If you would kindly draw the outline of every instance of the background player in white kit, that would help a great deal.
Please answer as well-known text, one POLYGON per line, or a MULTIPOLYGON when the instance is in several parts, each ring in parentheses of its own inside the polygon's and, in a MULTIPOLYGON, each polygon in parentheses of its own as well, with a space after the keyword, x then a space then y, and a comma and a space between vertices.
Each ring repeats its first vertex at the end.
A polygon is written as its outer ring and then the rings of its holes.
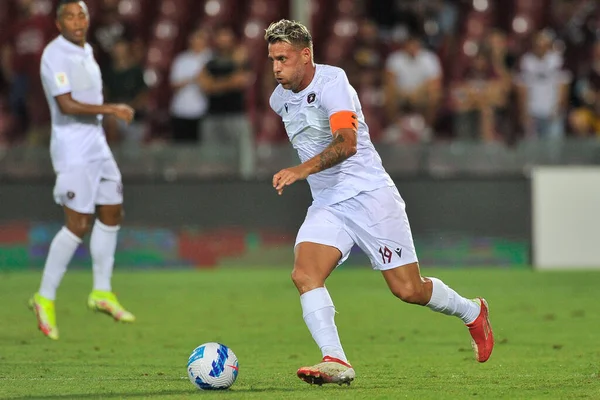
POLYGON ((93 266, 93 290, 88 299, 88 306, 92 309, 106 313, 119 321, 132 322, 136 318, 122 307, 112 292, 111 281, 118 232, 121 221, 123 196, 120 171, 107 144, 102 126, 102 115, 112 115, 127 122, 132 120, 134 112, 129 106, 118 104, 103 104, 102 81, 99 67, 94 58, 91 46, 85 42, 89 24, 89 15, 87 7, 83 1, 61 0, 57 10, 57 26, 61 34, 46 46, 41 62, 41 76, 52 119, 52 128, 50 150, 53 167, 57 176, 54 191, 55 201, 64 207, 65 225, 52 240, 45 265, 40 289, 29 302, 36 314, 40 330, 51 339, 58 339, 59 335, 56 323, 54 303, 57 289, 73 255, 91 226, 95 214, 97 218, 93 226, 90 243, 93 266))
POLYGON ((314 64, 311 35, 304 25, 283 19, 270 25, 265 35, 275 77, 279 84, 270 98, 271 108, 281 116, 293 147, 298 151, 302 164, 279 172, 273 176, 273 186, 281 196, 285 186, 307 178, 314 200, 297 235, 292 279, 299 292, 304 319, 323 356, 322 362, 313 366, 300 368, 296 374, 307 383, 348 383, 354 379, 355 373, 342 348, 334 320, 335 308, 324 281, 335 268, 347 258, 353 245, 358 244, 369 257, 374 269, 380 270, 392 293, 405 302, 426 306, 434 311, 459 317, 469 328, 476 357, 479 362, 485 362, 490 357, 494 343, 486 301, 481 298, 470 300, 462 297, 438 279, 421 277, 404 202, 384 168, 371 142, 356 91, 350 85, 344 71, 337 67, 314 64))

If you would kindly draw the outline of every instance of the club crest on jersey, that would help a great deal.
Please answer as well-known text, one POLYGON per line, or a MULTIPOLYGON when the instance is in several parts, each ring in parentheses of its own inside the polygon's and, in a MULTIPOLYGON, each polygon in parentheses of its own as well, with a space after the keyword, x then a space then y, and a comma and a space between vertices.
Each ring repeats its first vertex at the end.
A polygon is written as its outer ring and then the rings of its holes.
POLYGON ((70 200, 74 199, 75 195, 76 194, 72 191, 68 191, 66 195, 68 197, 66 198, 70 200))
POLYGON ((310 104, 314 102, 316 98, 316 94, 313 92, 311 92, 307 97, 307 103, 310 104))
POLYGON ((55 77, 56 83, 58 87, 64 87, 68 85, 69 83, 67 75, 63 72, 60 72, 55 75, 55 77))
POLYGON ((288 103, 284 103, 284 107, 287 114, 288 111, 288 103))

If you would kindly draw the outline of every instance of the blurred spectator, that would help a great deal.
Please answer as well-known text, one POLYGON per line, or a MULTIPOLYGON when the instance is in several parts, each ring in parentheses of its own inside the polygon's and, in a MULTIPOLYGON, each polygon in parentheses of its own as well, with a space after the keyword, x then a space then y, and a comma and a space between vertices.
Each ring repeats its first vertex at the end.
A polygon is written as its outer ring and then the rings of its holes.
POLYGON ((472 58, 470 64, 458 81, 451 85, 450 95, 454 113, 454 133, 457 138, 465 140, 477 140, 482 139, 487 142, 496 140, 496 113, 498 108, 505 106, 507 97, 506 86, 500 75, 495 72, 488 53, 481 51, 472 58))
MULTIPOLYGON (((458 138, 484 140, 503 137, 509 143, 515 143, 523 131, 532 136, 564 136, 565 125, 577 136, 590 136, 600 131, 599 73, 598 60, 589 65, 590 50, 600 31, 600 2, 596 0, 543 0, 546 9, 526 7, 520 1, 426 0, 361 1, 361 7, 340 12, 350 12, 359 30, 348 41, 322 39, 342 49, 346 57, 339 61, 357 91, 374 141, 395 142, 422 142, 434 137, 441 138, 453 129, 458 138), (524 39, 541 26, 551 26, 557 34, 556 41, 544 34, 536 35, 532 51, 521 57, 530 44, 524 39), (570 75, 564 71, 573 71, 577 79, 570 92, 571 105, 567 101, 570 75), (474 19, 486 24, 480 28, 469 25, 474 19)), ((158 111, 149 122, 154 137, 167 137, 171 131, 173 141, 189 141, 240 150, 240 170, 253 171, 254 135, 248 121, 250 116, 259 132, 266 132, 264 114, 270 115, 268 100, 276 83, 269 68, 253 67, 263 77, 257 82, 251 76, 244 52, 228 29, 216 29, 217 55, 209 65, 208 33, 193 32, 186 18, 175 30, 169 30, 169 52, 160 68, 146 71, 147 81, 155 88, 150 95, 150 102, 158 111), (178 50, 186 37, 189 41, 187 50, 172 61, 170 49, 178 50), (163 78, 170 63, 171 82, 163 78), (250 82, 256 82, 256 88, 249 87, 250 82)), ((46 124, 49 117, 39 79, 39 53, 56 32, 53 15, 46 15, 55 0, 0 0, 3 21, 8 21, 0 34, 0 142, 8 143, 26 136, 31 144, 48 138, 46 124)), ((135 103, 132 86, 118 84, 124 80, 141 88, 143 84, 141 66, 145 58, 146 35, 159 19, 171 14, 180 1, 128 0, 89 0, 93 21, 89 38, 104 74, 107 96, 127 96, 135 103)), ((107 132, 113 143, 119 139, 142 140, 145 94, 141 94, 136 122, 128 128, 106 118, 107 132)), ((254 17, 236 14, 230 22, 251 32, 248 24, 254 17)), ((320 23, 327 24, 341 16, 337 12, 323 18, 320 23)), ((195 1, 185 0, 194 7, 188 11, 196 11, 195 1)))
POLYGON ((380 68, 371 67, 363 69, 357 84, 352 86, 357 90, 361 104, 363 113, 368 126, 372 142, 379 142, 382 131, 385 127, 385 115, 384 104, 385 96, 382 84, 382 73, 380 68))
POLYGON ((384 103, 383 82, 383 57, 385 53, 385 46, 379 35, 379 28, 372 19, 364 19, 359 22, 356 40, 351 53, 351 57, 345 62, 341 63, 352 86, 356 89, 360 99, 363 113, 369 126, 371 139, 377 141, 384 127, 383 103, 384 103))
POLYGON ((404 48, 391 54, 386 61, 385 86, 386 94, 386 107, 389 120, 395 123, 401 114, 418 114, 424 117, 427 128, 433 127, 438 110, 441 95, 442 71, 438 56, 422 47, 420 38, 412 35, 406 42, 404 48))
POLYGON ((39 73, 41 56, 45 46, 57 33, 51 18, 45 15, 34 14, 34 0, 17 0, 18 14, 10 27, 3 28, 1 63, 4 79, 9 83, 9 97, 10 109, 17 122, 16 131, 12 135, 20 136, 32 127, 30 123, 40 124, 49 120, 49 113, 46 106, 41 103, 44 97, 39 73), (39 99, 41 104, 30 104, 33 99, 39 99))
POLYGON ((211 53, 208 43, 208 33, 201 29, 195 29, 188 38, 188 50, 175 57, 171 70, 170 81, 173 92, 171 107, 172 137, 175 142, 198 142, 202 139, 201 122, 208 108, 208 101, 199 83, 199 75, 211 57, 211 53))
POLYGON ((375 1, 367 2, 368 11, 375 20, 379 26, 384 32, 393 36, 394 40, 401 41, 405 40, 409 32, 419 31, 422 27, 424 16, 423 14, 424 10, 423 0, 394 0, 390 1, 375 1))
POLYGON ((428 43, 434 48, 438 49, 444 44, 446 40, 454 38, 457 30, 457 25, 459 18, 459 7, 456 0, 429 0, 426 8, 424 12, 424 31, 428 38, 428 43))
POLYGON ((451 38, 456 31, 459 18, 459 7, 456 0, 393 0, 391 1, 375 1, 367 2, 367 9, 369 13, 383 31, 386 36, 391 36, 394 40, 401 41, 405 40, 409 32, 423 32, 423 40, 436 49, 440 47, 447 38, 451 38))
POLYGON ((509 48, 508 43, 507 35, 503 32, 497 29, 492 29, 485 38, 483 48, 489 55, 489 59, 494 73, 501 83, 499 89, 504 93, 500 93, 504 100, 495 105, 495 117, 496 115, 495 127, 497 132, 501 137, 510 142, 514 141, 516 137, 514 126, 511 116, 516 109, 511 102, 513 96, 512 87, 513 77, 517 59, 513 51, 509 48))
POLYGON ((352 50, 351 59, 343 66, 346 72, 349 80, 352 85, 357 89, 361 84, 361 77, 364 71, 378 70, 383 63, 382 59, 384 52, 384 46, 379 37, 379 33, 378 28, 374 21, 367 19, 363 19, 359 24, 357 38, 352 50))
POLYGON ((505 81, 508 86, 510 86, 512 78, 512 71, 514 70, 517 60, 515 55, 509 50, 507 37, 505 33, 497 29, 493 29, 488 33, 483 47, 489 54, 491 65, 498 77, 505 81))
POLYGON ((572 111, 569 117, 570 127, 577 136, 583 137, 592 134, 600 135, 600 39, 593 47, 591 64, 587 72, 578 79, 575 84, 575 96, 579 107, 572 111))
POLYGON ((459 2, 452 0, 435 0, 433 6, 434 14, 438 23, 440 32, 442 36, 452 35, 456 34, 460 10, 459 2))
POLYGON ((138 144, 144 139, 144 119, 148 101, 148 89, 144 80, 144 72, 142 67, 135 59, 131 51, 131 42, 120 38, 113 46, 111 64, 102 71, 106 102, 127 104, 135 110, 134 120, 128 125, 122 121, 110 116, 105 117, 105 126, 107 138, 110 142, 123 141, 128 144, 138 144))
POLYGON ((245 95, 246 88, 251 84, 252 76, 248 70, 249 68, 246 49, 236 43, 236 37, 232 29, 222 25, 214 31, 214 43, 213 56, 201 73, 199 79, 200 85, 209 98, 209 108, 208 113, 203 122, 202 130, 204 134, 207 145, 237 147, 239 159, 239 167, 242 177, 249 178, 253 176, 255 167, 255 147, 253 130, 246 112, 245 95))
POLYGON ((568 73, 562 69, 563 63, 562 56, 557 52, 552 50, 553 40, 552 35, 546 31, 540 31, 534 37, 532 51, 527 53, 522 57, 520 65, 520 75, 517 81, 519 100, 519 109, 520 121, 527 137, 558 138, 564 136, 564 119, 568 104, 568 86, 570 79, 568 73))
POLYGON ((600 32, 600 2, 597 0, 581 0, 577 1, 569 0, 552 0, 549 12, 552 25, 559 33, 566 46, 564 50, 565 67, 573 71, 577 70, 580 65, 582 59, 586 59, 590 48, 598 37, 598 32, 600 32))
POLYGON ((121 18, 119 11, 120 0, 101 0, 97 16, 91 24, 90 35, 89 41, 95 49, 95 56, 101 68, 106 68, 111 61, 111 57, 112 49, 116 42, 122 39, 132 42, 131 50, 136 61, 141 61, 144 57, 144 46, 142 41, 132 25, 121 18))

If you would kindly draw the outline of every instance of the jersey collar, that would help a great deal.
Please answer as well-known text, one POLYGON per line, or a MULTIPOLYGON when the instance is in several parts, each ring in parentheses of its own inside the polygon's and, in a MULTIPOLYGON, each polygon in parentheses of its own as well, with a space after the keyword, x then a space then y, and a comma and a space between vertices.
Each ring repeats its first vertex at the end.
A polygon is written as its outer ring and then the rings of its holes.
POLYGON ((66 39, 63 35, 59 35, 58 40, 62 46, 66 48, 70 51, 73 51, 78 52, 83 55, 87 55, 91 52, 91 48, 87 43, 82 47, 75 44, 66 39))

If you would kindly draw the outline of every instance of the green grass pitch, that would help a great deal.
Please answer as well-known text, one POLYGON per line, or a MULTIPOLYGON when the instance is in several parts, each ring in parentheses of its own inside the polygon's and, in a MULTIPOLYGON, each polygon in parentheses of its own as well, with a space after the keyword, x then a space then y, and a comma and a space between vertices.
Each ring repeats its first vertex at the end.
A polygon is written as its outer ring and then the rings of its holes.
POLYGON ((59 293, 56 310, 62 339, 55 343, 45 338, 36 328, 34 315, 26 308, 26 300, 38 286, 40 272, 0 273, 0 399, 188 399, 497 399, 600 399, 600 312, 598 307, 600 272, 566 272, 538 273, 527 270, 486 269, 424 270, 424 274, 438 277, 466 296, 484 295, 489 302, 497 344, 490 361, 480 365, 473 359, 468 332, 458 319, 436 314, 424 308, 403 304, 389 293, 380 274, 367 269, 340 269, 331 276, 328 286, 339 313, 336 320, 345 349, 358 374, 351 386, 310 386, 295 377, 296 368, 318 362, 321 356, 302 320, 298 296, 289 278, 289 269, 247 269, 231 268, 207 271, 116 271, 113 284, 122 302, 136 314, 138 321, 131 325, 120 324, 86 309, 86 300, 91 284, 91 273, 76 271, 67 274, 59 293), (186 378, 186 359, 197 344, 217 340, 231 347, 240 360, 239 379, 229 391, 219 392, 198 392, 186 378))

